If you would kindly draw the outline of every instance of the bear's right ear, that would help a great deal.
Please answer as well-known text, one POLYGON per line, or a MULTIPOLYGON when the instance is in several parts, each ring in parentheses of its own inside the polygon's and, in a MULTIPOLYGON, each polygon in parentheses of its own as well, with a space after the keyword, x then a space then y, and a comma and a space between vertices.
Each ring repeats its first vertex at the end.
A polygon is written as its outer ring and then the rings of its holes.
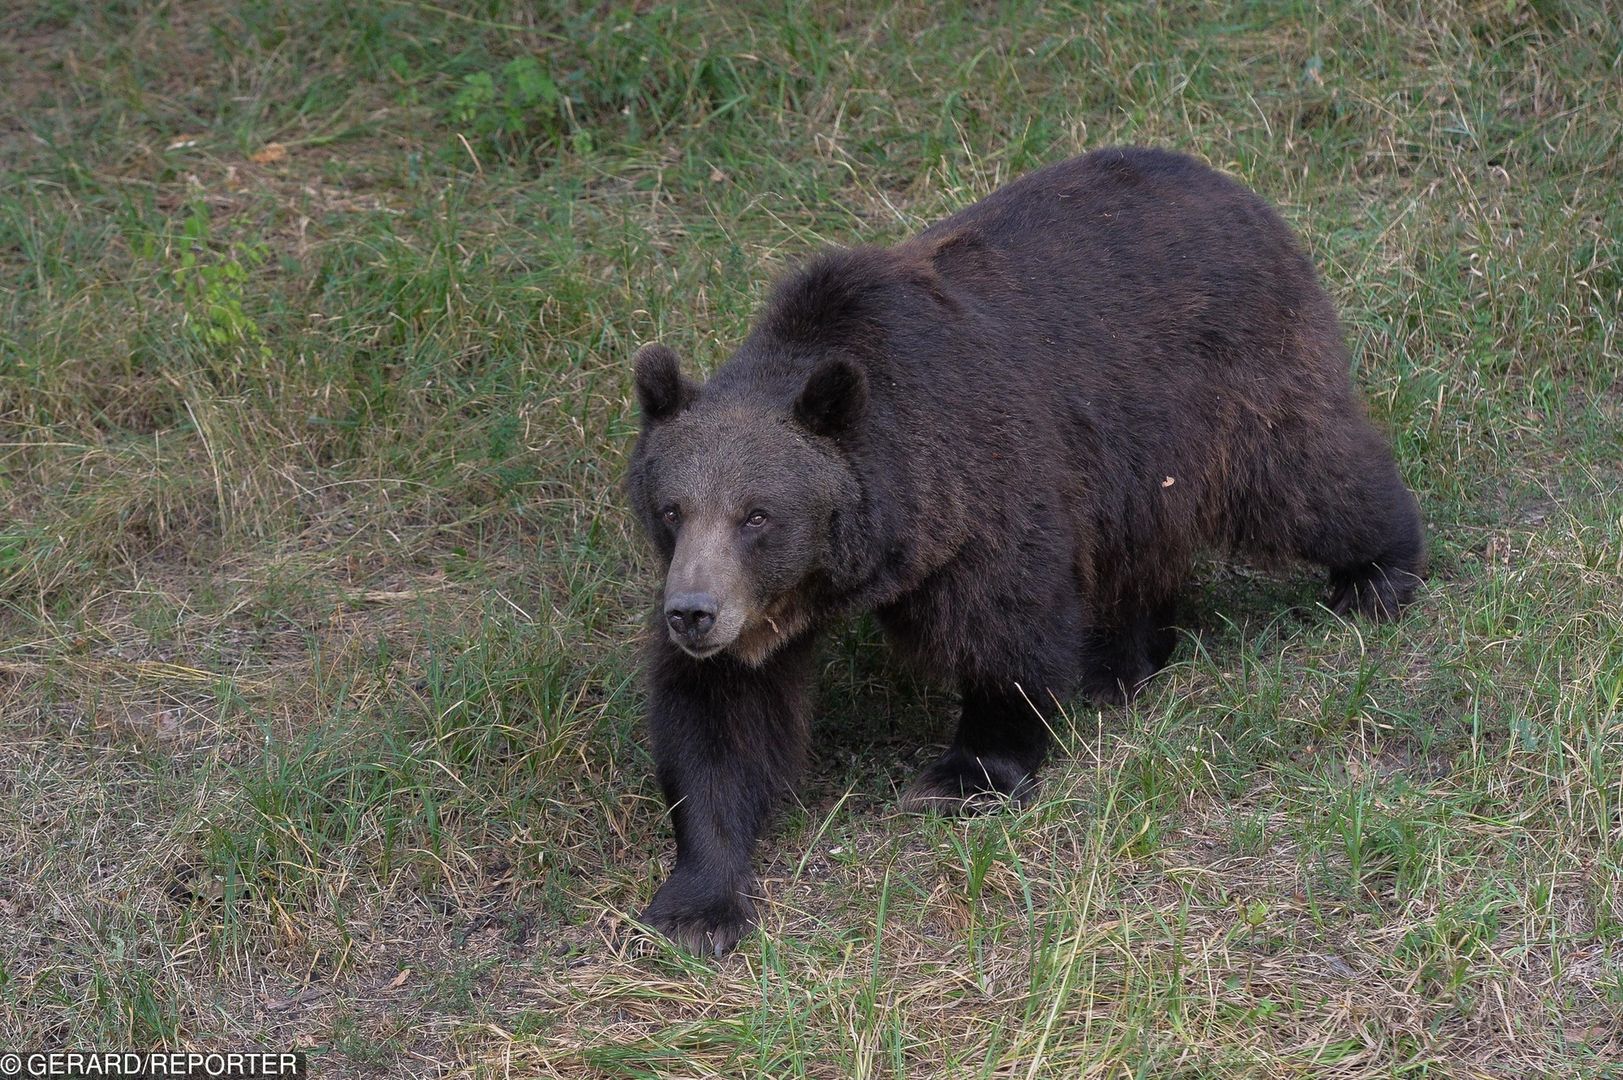
POLYGON ((822 361, 812 373, 796 398, 793 409, 794 418, 814 434, 830 437, 838 437, 854 426, 864 413, 868 395, 867 380, 863 369, 846 356, 832 356, 822 361))
POLYGON ((677 355, 670 349, 656 342, 641 347, 634 359, 635 387, 644 426, 649 426, 663 421, 675 415, 691 404, 698 391, 697 385, 681 374, 677 355))

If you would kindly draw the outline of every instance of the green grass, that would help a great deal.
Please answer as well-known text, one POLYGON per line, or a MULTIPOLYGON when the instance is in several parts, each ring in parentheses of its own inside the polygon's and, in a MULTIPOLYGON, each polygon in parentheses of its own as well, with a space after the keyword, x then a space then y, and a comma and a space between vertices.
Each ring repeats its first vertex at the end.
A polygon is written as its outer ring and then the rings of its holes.
POLYGON ((505 1, 52 2, 0 13, 0 908, 0 1047, 307 1047, 321 1076, 1619 1076, 1623 1050, 1623 31, 1605 3, 1160 3, 524 5, 505 1), (738 341, 772 276, 824 243, 892 241, 1043 162, 1122 141, 1181 147, 1245 179, 1297 225, 1343 311, 1362 386, 1427 514, 1435 571, 1421 601, 1395 626, 1338 624, 1309 573, 1209 564, 1191 585, 1177 661, 1129 711, 1067 710, 1040 802, 1020 814, 957 823, 895 815, 894 795, 949 728, 952 698, 895 670, 866 622, 828 644, 816 762, 764 849, 765 929, 719 965, 626 939, 622 919, 648 900, 670 846, 642 738, 633 644, 654 576, 619 487, 634 426, 627 360, 656 337, 708 370, 738 341))

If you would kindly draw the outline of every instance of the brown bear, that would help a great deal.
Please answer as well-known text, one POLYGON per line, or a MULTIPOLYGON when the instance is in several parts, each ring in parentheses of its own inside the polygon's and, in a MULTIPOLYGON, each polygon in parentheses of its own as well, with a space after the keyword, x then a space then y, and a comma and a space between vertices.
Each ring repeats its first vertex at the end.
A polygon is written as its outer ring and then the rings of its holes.
POLYGON ((1174 650, 1174 597, 1198 550, 1220 548, 1305 559, 1329 569, 1331 611, 1389 618, 1411 597, 1425 565, 1420 515, 1384 440, 1363 417, 1336 313, 1289 228, 1258 195, 1192 158, 1158 149, 1098 150, 1032 173, 895 247, 827 251, 779 283, 747 339, 702 387, 682 375, 671 350, 651 343, 634 360, 643 425, 628 477, 632 503, 667 570, 646 657, 652 749, 677 836, 676 864, 642 918, 687 948, 722 954, 754 923, 752 852, 776 799, 793 784, 807 750, 815 636, 839 616, 870 610, 899 648, 960 691, 962 710, 954 742, 904 794, 906 806, 952 810, 1030 794, 1056 706, 1081 691, 1096 703, 1126 701, 1174 650))

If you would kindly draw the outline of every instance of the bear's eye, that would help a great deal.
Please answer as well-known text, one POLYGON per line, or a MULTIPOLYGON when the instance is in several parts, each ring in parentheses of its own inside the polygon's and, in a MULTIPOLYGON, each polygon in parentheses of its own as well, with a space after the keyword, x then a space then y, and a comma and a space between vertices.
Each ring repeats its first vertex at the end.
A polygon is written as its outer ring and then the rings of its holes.
POLYGON ((768 516, 764 511, 756 510, 749 515, 745 522, 746 526, 752 528, 759 528, 765 525, 768 520, 768 516))
POLYGON ((660 512, 661 519, 667 524, 673 527, 679 523, 680 519, 680 512, 678 508, 674 506, 668 506, 660 512))

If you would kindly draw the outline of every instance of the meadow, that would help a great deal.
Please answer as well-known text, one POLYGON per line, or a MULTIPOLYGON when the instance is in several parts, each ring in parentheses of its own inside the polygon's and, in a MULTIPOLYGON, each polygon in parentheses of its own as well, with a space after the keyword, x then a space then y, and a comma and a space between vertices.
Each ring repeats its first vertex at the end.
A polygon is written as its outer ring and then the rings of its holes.
POLYGON ((303 1048, 317 1077, 1623 1077, 1623 28, 1604 0, 1151 2, 525 4, 512 0, 41 0, 0 10, 0 1048, 303 1048), (1121 142, 1190 151, 1255 187, 1297 227, 1343 313, 1358 383, 1425 510, 1433 571, 1416 605, 1384 626, 1336 620, 1313 571, 1209 561, 1190 585, 1175 663, 1128 709, 1066 708, 1040 798, 1025 810, 964 821, 898 814, 895 793, 950 735, 954 697, 899 670, 865 619, 826 644, 814 764, 762 849, 763 928, 718 964, 630 933, 672 850, 643 735, 635 644, 658 572, 627 511, 621 479, 636 426, 628 359, 656 338, 708 370, 739 340, 773 276, 827 243, 892 242, 1042 163, 1121 142))

